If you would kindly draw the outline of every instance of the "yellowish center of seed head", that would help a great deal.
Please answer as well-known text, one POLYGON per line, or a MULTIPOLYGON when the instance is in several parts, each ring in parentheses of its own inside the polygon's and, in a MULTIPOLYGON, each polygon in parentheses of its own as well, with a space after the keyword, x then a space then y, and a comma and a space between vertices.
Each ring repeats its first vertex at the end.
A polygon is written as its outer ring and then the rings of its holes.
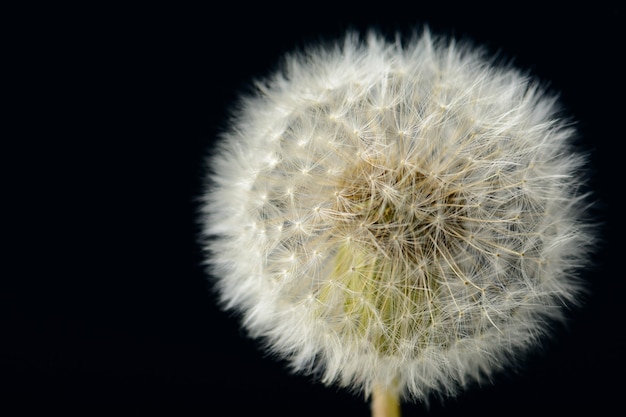
POLYGON ((440 246, 449 244, 454 235, 464 233, 459 217, 462 205, 458 193, 448 189, 435 177, 403 164, 392 167, 384 167, 372 161, 363 160, 347 174, 345 181, 340 188, 335 209, 344 214, 336 232, 346 237, 335 254, 332 278, 318 291, 318 299, 325 315, 336 315, 336 330, 341 336, 356 340, 366 340, 369 345, 363 347, 385 355, 399 354, 404 343, 410 344, 408 338, 419 337, 424 345, 433 343, 433 327, 439 314, 436 301, 443 274, 438 272, 436 258, 440 246), (393 188, 392 193, 383 187, 393 188))

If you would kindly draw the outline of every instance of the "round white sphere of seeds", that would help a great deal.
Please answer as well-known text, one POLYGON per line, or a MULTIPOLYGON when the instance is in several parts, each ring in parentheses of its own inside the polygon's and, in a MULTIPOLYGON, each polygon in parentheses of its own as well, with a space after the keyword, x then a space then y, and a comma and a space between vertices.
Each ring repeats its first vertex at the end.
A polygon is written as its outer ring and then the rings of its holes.
POLYGON ((288 360, 295 370, 320 375, 323 382, 350 388, 369 396, 379 388, 393 396, 426 401, 430 395, 451 396, 469 382, 479 380, 505 366, 514 365, 521 354, 540 343, 550 324, 563 318, 564 306, 575 303, 582 287, 575 272, 586 262, 592 238, 584 213, 586 195, 579 193, 584 158, 570 146, 576 132, 560 114, 557 100, 527 75, 507 65, 499 65, 470 44, 452 42, 425 32, 408 40, 392 42, 371 31, 363 40, 353 33, 334 44, 311 47, 287 57, 279 71, 256 84, 257 92, 245 97, 209 161, 210 174, 203 210, 204 233, 210 268, 225 308, 241 312, 244 327, 255 337, 261 337, 271 351, 288 360))

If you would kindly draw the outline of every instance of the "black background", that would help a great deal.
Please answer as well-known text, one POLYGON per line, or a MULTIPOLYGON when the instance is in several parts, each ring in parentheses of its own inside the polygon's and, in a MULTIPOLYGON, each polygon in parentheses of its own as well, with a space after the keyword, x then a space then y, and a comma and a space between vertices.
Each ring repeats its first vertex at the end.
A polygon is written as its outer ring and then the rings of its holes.
POLYGON ((101 412, 166 412, 179 415, 367 416, 370 408, 361 398, 344 390, 320 385, 307 376, 291 375, 282 361, 267 356, 256 342, 245 337, 235 317, 217 308, 197 241, 197 199, 202 190, 202 164, 219 131, 226 127, 229 111, 251 80, 273 71, 283 53, 306 44, 339 36, 347 29, 377 28, 388 34, 428 25, 434 32, 468 39, 528 70, 561 94, 561 103, 577 121, 583 147, 590 153, 590 184, 598 203, 593 213, 602 224, 593 268, 583 273, 591 289, 582 309, 572 311, 568 329, 558 329, 543 351, 531 354, 520 372, 497 374, 493 385, 471 388, 445 403, 403 404, 404 416, 495 415, 609 410, 620 402, 624 386, 624 294, 622 226, 618 219, 622 180, 623 102, 620 57, 624 51, 616 24, 617 11, 599 6, 555 9, 523 3, 482 6, 473 3, 396 3, 388 1, 375 4, 306 2, 255 6, 232 2, 201 7, 65 8, 27 9, 4 17, 16 25, 6 38, 5 67, 14 71, 4 82, 18 94, 10 95, 6 140, 16 148, 6 152, 6 208, 13 209, 5 218, 11 248, 4 251, 5 265, 14 267, 1 276, 0 410, 11 406, 24 411, 76 411, 86 416, 101 412))

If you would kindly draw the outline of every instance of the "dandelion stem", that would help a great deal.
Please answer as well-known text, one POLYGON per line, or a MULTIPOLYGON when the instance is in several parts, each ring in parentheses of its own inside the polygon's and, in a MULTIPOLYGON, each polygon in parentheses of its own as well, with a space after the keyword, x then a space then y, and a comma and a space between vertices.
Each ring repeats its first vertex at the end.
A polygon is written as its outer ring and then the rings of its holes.
POLYGON ((397 393, 381 387, 376 387, 372 393, 371 409, 372 417, 400 417, 401 415, 400 402, 397 393))

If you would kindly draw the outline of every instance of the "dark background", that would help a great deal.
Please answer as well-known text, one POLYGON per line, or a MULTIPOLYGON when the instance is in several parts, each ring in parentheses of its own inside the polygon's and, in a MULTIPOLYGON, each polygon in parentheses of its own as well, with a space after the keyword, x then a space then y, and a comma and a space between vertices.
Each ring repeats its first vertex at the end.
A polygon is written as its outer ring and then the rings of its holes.
POLYGON ((278 7, 227 2, 201 8, 167 7, 35 8, 4 15, 14 26, 5 39, 4 66, 12 71, 4 84, 13 90, 7 112, 7 142, 6 161, 5 228, 10 244, 3 257, 8 270, 0 279, 0 409, 77 411, 81 414, 166 411, 178 415, 368 416, 370 407, 360 397, 288 372, 284 363, 265 354, 256 342, 247 338, 234 317, 217 309, 197 240, 197 199, 202 190, 202 165, 239 94, 245 91, 252 78, 269 74, 284 53, 315 41, 337 37, 347 29, 377 28, 388 34, 429 25, 433 32, 468 39, 530 71, 561 95, 561 102, 578 123, 582 146, 590 153, 590 185, 598 202, 593 215, 603 223, 593 268, 583 273, 591 289, 582 309, 572 311, 569 328, 557 330, 543 351, 531 354, 521 372, 497 374, 494 385, 472 388, 445 403, 403 404, 404 415, 445 416, 597 411, 618 407, 624 390, 624 294, 622 226, 618 219, 623 170, 621 144, 623 140, 622 43, 616 24, 618 12, 598 5, 554 10, 519 2, 482 7, 471 1, 466 5, 384 1, 376 4, 296 2, 278 7))

